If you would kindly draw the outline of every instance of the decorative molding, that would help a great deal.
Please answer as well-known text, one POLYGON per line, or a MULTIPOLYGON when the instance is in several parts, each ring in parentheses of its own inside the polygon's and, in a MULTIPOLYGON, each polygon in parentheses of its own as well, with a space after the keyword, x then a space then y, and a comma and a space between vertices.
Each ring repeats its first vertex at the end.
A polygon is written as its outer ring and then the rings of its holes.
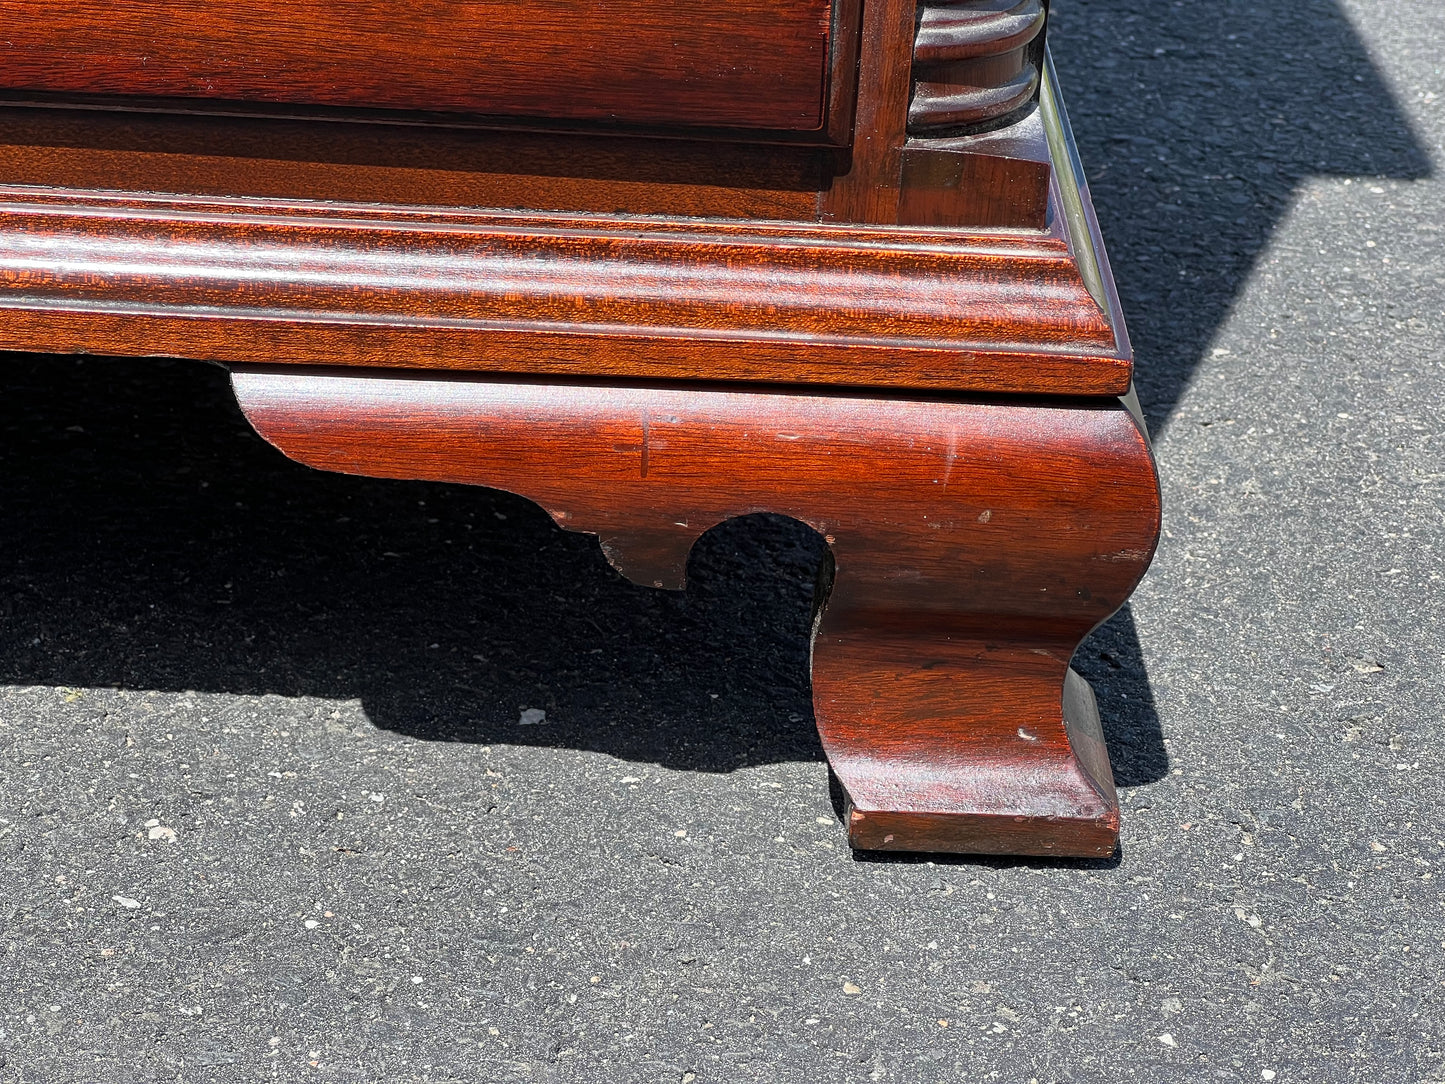
POLYGON ((924 0, 920 7, 914 50, 914 88, 908 115, 908 132, 916 136, 974 134, 1011 123, 1025 115, 1036 101, 1041 77, 1043 40, 1047 11, 1045 0, 924 0))
POLYGON ((954 131, 980 126, 1000 118, 1010 118, 1035 100, 1039 86, 1039 72, 1031 65, 1003 85, 986 87, 960 87, 950 83, 916 82, 909 112, 910 131, 938 128, 954 131))
POLYGON ((1045 76, 1047 0, 926 0, 918 10, 906 139, 901 154, 901 177, 898 219, 901 223, 942 226, 992 226, 1046 228, 1050 222, 1053 153, 1045 126, 1057 121, 1041 117, 1036 106, 1045 76))
POLYGON ((1026 45, 1042 31, 1046 14, 1042 0, 1019 0, 1010 7, 1001 8, 984 0, 955 0, 955 3, 924 3, 920 11, 914 56, 917 63, 932 64, 997 55, 1026 45))
POLYGON ((985 234, 849 227, 451 211, 276 201, 155 198, 97 192, 52 193, 0 187, 0 348, 178 355, 230 362, 288 359, 296 362, 691 380, 745 380, 1033 394, 1118 395, 1130 385, 1130 364, 1114 313, 1100 307, 1077 270, 1076 241, 1063 232, 985 234))

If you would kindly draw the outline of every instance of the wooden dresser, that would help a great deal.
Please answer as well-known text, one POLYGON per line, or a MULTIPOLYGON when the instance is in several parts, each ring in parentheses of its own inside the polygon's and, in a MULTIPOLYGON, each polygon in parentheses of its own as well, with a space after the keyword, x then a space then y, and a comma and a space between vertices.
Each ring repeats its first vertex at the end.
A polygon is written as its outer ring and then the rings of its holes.
POLYGON ((1082 637, 1126 600, 1150 561, 1160 528, 1157 474, 1130 394, 1130 347, 1045 47, 1047 0, 418 0, 255 0, 243 6, 183 0, 0 1, 0 349, 209 359, 229 365, 240 404, 256 428, 290 457, 326 470, 497 486, 537 500, 564 528, 597 533, 610 562, 638 583, 678 589, 693 540, 723 519, 764 510, 794 516, 825 536, 832 557, 820 580, 812 670, 817 725, 849 804, 848 837, 857 848, 1097 855, 1114 850, 1119 811, 1091 690, 1067 665, 1082 637))

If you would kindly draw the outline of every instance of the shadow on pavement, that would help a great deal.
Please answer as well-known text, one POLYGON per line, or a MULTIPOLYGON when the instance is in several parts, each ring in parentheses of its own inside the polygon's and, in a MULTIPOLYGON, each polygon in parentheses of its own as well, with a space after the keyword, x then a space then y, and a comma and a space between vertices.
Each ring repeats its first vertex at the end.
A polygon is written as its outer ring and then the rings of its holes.
POLYGON ((1136 378, 1143 406, 1154 428, 1168 419, 1303 180, 1315 176, 1419 179, 1431 174, 1431 163, 1337 0, 1308 0, 1263 4, 1253 0, 1054 0, 1049 39, 1136 350, 1136 378))
POLYGON ((7 357, 0 583, 0 683, 358 698, 376 726, 433 740, 554 745, 600 750, 622 758, 711 772, 773 761, 823 759, 811 715, 807 653, 814 580, 824 543, 813 532, 780 517, 728 523, 705 535, 694 551, 686 595, 635 587, 610 570, 593 537, 564 533, 534 504, 505 494, 470 487, 390 482, 325 474, 291 463, 255 436, 236 409, 224 371, 197 363, 7 357), (522 725, 525 710, 545 712, 546 723, 522 725))
MULTIPOLYGON (((1431 174, 1431 162, 1337 0, 1260 4, 1250 0, 1053 0, 1050 42, 1136 352, 1136 384, 1152 429, 1168 422, 1255 265, 1306 179, 1316 176, 1418 179, 1431 174)), ((1127 787, 1157 781, 1169 770, 1133 617, 1127 606, 1084 642, 1073 663, 1095 687, 1118 785, 1127 787)))
POLYGON ((1155 782, 1167 775, 1169 764, 1141 647, 1131 608, 1128 604, 1092 633, 1075 654, 1072 664, 1094 690, 1117 787, 1130 787, 1155 782))
MULTIPOLYGON (((635 588, 610 571, 592 538, 562 533, 535 505, 494 491, 323 475, 288 463, 254 436, 237 413, 222 371, 189 364, 14 357, 7 359, 0 576, 0 682, 360 699, 377 726, 436 740, 510 742, 586 748, 678 768, 715 771, 774 761, 823 758, 812 722, 807 673, 808 619, 822 540, 800 524, 773 516, 733 522, 708 533, 694 550, 686 596, 635 588)), ((1156 426, 1168 417, 1302 180, 1316 174, 1423 178, 1431 165, 1335 0, 1142 3, 1138 0, 1057 0, 1052 45, 1137 349, 1140 396, 1156 426)), ((1169 768, 1134 622, 1127 606, 1084 644, 1074 663, 1096 688, 1118 784, 1131 787, 1160 779, 1169 768)))
MULTIPOLYGON (((192 363, 13 356, 7 360, 0 577, 0 683, 359 699, 377 726, 431 740, 555 745, 599 750, 621 758, 711 772, 776 761, 823 759, 812 717, 807 658, 813 587, 825 545, 815 532, 782 516, 751 516, 714 527, 693 549, 685 595, 636 587, 612 572, 592 537, 562 532, 535 504, 494 490, 327 475, 289 462, 257 437, 237 411, 223 370, 192 363), (546 723, 521 723, 527 710, 545 712, 546 723)), ((1122 785, 1158 779, 1166 761, 1128 608, 1102 627, 1074 662, 1096 688, 1122 785)))

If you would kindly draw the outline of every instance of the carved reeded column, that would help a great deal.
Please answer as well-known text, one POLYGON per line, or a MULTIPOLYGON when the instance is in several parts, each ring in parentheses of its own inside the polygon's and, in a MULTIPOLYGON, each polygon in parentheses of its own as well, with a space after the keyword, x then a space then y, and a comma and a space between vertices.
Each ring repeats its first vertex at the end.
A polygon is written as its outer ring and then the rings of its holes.
POLYGON ((1044 30, 1047 12, 1045 0, 925 0, 920 9, 914 52, 914 82, 908 117, 908 134, 928 138, 969 135, 1006 126, 1023 118, 1037 101, 1043 65, 1044 30))
POLYGON ((924 225, 998 225, 1044 227, 1047 217, 1051 158, 1037 108, 1045 65, 1047 0, 926 0, 919 7, 907 125, 908 140, 903 151, 899 222, 924 225))

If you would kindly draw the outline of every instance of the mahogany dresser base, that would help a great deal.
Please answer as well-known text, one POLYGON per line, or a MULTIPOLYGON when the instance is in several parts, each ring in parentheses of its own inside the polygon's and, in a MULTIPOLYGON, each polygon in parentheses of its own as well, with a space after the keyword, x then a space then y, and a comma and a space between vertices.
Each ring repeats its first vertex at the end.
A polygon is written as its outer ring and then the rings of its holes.
POLYGON ((638 583, 678 589, 697 536, 730 517, 771 511, 813 526, 828 542, 832 573, 820 584, 811 669, 816 719, 829 760, 849 799, 849 840, 860 848, 1097 856, 1114 849, 1119 813, 1091 691, 1068 667, 1078 643, 1127 598, 1149 563, 1159 531, 1159 490, 1148 443, 1130 407, 1132 351, 1046 47, 1050 0, 627 0, 580 7, 527 1, 346 6, 315 0, 74 2, 59 6, 0 1, 0 350, 198 358, 230 366, 239 402, 257 429, 292 458, 330 471, 486 485, 531 497, 567 529, 597 533, 610 562, 638 583))
POLYGON ((679 589, 691 545, 705 530, 729 518, 756 512, 784 513, 812 526, 826 538, 835 564, 831 585, 821 584, 813 654, 814 713, 830 764, 849 797, 849 842, 867 849, 1098 856, 1113 852, 1119 809, 1091 690, 1067 665, 1080 639, 1124 602, 1147 566, 1158 531, 1158 489, 1149 447, 1133 415, 1118 399, 1077 405, 778 391, 513 382, 444 375, 240 367, 232 375, 237 398, 255 429, 293 459, 322 469, 374 476, 478 484, 518 493, 539 503, 564 528, 596 533, 611 564, 637 583, 679 589))

